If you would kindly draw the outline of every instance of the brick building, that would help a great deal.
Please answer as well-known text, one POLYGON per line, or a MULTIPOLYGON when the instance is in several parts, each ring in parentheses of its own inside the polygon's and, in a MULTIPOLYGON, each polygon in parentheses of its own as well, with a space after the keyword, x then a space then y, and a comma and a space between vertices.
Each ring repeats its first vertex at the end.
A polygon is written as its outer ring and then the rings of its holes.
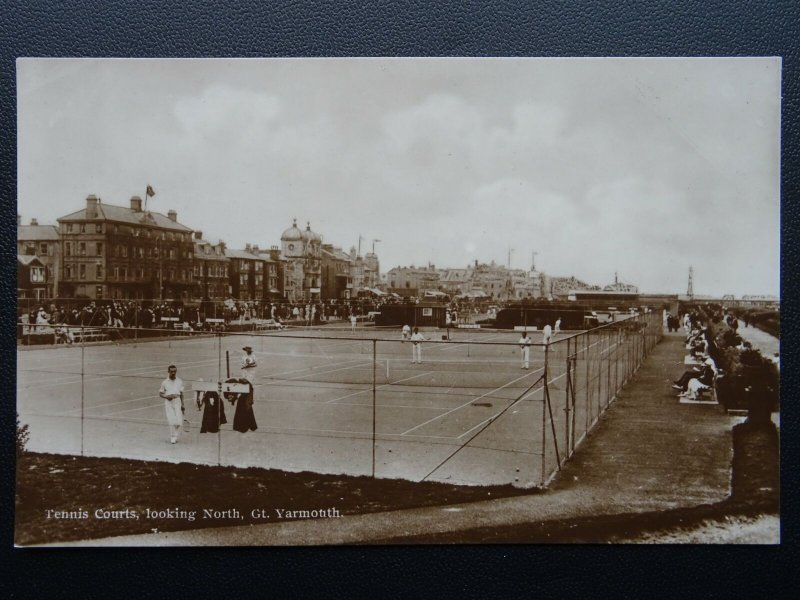
POLYGON ((62 262, 58 295, 68 297, 189 300, 193 281, 193 247, 191 229, 179 223, 175 210, 166 214, 143 210, 141 198, 135 196, 131 198, 129 208, 105 204, 93 194, 86 198, 85 208, 58 219, 62 262))
POLYGON ((60 263, 60 248, 58 228, 53 225, 39 225, 37 219, 31 219, 30 225, 21 225, 21 216, 17 216, 17 254, 27 256, 36 256, 44 266, 45 270, 46 283, 44 295, 47 298, 55 298, 58 290, 60 263))

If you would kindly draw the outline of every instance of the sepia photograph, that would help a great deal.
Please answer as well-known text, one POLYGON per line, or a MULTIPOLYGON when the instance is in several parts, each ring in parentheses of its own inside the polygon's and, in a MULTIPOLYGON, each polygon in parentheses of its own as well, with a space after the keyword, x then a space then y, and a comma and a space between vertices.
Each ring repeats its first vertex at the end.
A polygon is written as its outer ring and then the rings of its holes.
POLYGON ((782 59, 776 57, 696 58, 493 58, 17 59, 17 152, 16 477, 14 542, 17 547, 302 546, 484 544, 780 544, 780 200, 782 59))

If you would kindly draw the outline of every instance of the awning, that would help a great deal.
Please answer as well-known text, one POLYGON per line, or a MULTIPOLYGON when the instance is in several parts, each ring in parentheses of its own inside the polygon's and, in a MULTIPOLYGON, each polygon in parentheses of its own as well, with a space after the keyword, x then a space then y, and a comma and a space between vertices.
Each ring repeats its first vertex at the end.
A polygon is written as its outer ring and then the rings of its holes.
POLYGON ((371 288, 370 291, 375 294, 379 296, 384 296, 387 294, 377 288, 371 288))

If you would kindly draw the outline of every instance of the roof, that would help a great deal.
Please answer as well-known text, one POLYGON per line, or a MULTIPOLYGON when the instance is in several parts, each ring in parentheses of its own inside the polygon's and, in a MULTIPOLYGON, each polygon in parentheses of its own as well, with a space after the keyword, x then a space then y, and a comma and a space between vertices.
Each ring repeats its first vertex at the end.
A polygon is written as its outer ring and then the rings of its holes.
POLYGON ((58 241, 59 239, 58 230, 56 226, 52 225, 19 225, 17 228, 17 241, 58 241))
POLYGON ((209 246, 213 251, 217 246, 213 245, 209 242, 205 240, 199 240, 195 239, 193 245, 194 259, 208 260, 227 261, 228 259, 224 251, 223 254, 217 254, 215 251, 206 254, 204 248, 209 246))
POLYGON ((91 220, 109 221, 137 225, 148 225, 170 230, 185 232, 193 231, 188 227, 170 219, 161 213, 150 211, 136 211, 130 208, 111 205, 98 202, 97 207, 98 217, 90 219, 87 215, 85 208, 57 219, 58 222, 82 221, 91 220))
POLYGON ((45 266, 38 257, 34 255, 19 255, 18 253, 17 257, 18 263, 19 263, 25 266, 30 266, 34 261, 39 263, 40 266, 45 266))
POLYGON ((226 249, 225 254, 228 258, 233 258, 253 260, 263 260, 263 258, 251 253, 244 250, 226 249))

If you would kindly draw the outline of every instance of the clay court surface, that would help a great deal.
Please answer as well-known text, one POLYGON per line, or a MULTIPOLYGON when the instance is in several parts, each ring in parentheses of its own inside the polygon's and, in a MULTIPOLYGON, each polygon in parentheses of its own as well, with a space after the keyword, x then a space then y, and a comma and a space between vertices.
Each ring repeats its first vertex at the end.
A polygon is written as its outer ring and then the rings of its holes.
POLYGON ((608 390, 621 386, 623 366, 632 345, 619 334, 573 337, 569 351, 565 333, 544 353, 542 346, 532 346, 530 370, 521 370, 519 332, 452 330, 449 341, 442 341, 443 331, 426 331, 422 364, 411 364, 411 342, 400 342, 400 331, 322 327, 265 334, 187 337, 123 343, 19 350, 18 359, 17 404, 21 422, 30 425, 29 449, 34 451, 239 466, 360 475, 479 484, 541 485, 557 465, 556 450, 562 460, 566 445, 574 447, 608 402, 608 390), (197 380, 216 381, 227 376, 226 352, 230 353, 230 374, 238 377, 242 346, 251 345, 259 361, 255 382, 255 415, 259 430, 242 434, 231 430, 234 408, 225 401, 228 422, 220 435, 199 432, 201 413, 197 410, 192 386, 197 380), (186 416, 192 424, 176 446, 170 444, 163 400, 157 396, 168 365, 175 364, 186 388, 186 416), (542 400, 545 353, 550 406, 542 400), (574 398, 574 410, 566 413, 568 390, 574 398), (568 354, 574 354, 572 370, 568 372, 568 354))

